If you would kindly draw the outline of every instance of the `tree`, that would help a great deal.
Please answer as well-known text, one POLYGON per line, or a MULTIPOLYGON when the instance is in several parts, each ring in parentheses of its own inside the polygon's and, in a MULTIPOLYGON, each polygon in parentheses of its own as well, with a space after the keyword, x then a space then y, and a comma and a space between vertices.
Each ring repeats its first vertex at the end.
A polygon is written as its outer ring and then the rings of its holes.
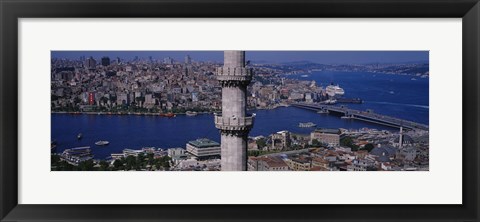
POLYGON ((146 157, 145 156, 143 153, 139 153, 141 154, 138 154, 137 158, 137 162, 141 163, 144 162, 146 157))
POLYGON ((340 145, 349 147, 353 150, 351 151, 357 151, 359 147, 356 145, 354 143, 352 138, 347 136, 347 137, 342 138, 340 141, 340 145))
POLYGON ((84 171, 93 171, 94 169, 94 164, 93 160, 88 160, 86 161, 80 162, 78 166, 77 170, 84 171))
POLYGON ((126 163, 125 170, 130 170, 134 168, 136 168, 136 162, 137 164, 136 157, 131 155, 126 158, 126 163))
POLYGON ((165 161, 167 162, 164 162, 162 167, 166 170, 169 170, 170 166, 170 161, 165 161))
POLYGON ((123 158, 115 160, 113 166, 114 164, 114 170, 123 170, 124 168, 124 163, 125 159, 123 158))
POLYGON ((260 151, 256 150, 249 150, 248 152, 248 156, 253 156, 257 157, 260 153, 260 151))
POLYGON ((320 146, 321 144, 317 139, 313 139, 311 145, 314 146, 320 146))
POLYGON ((74 99, 74 103, 77 104, 81 103, 82 100, 80 98, 76 97, 74 99))
POLYGON ((57 169, 60 171, 72 171, 76 169, 76 167, 70 164, 65 161, 60 161, 57 169))
POLYGON ((108 171, 109 165, 111 165, 107 162, 103 160, 100 162, 100 170, 103 171, 108 171))
POLYGON ((148 153, 147 155, 148 163, 149 165, 153 165, 154 163, 154 154, 152 153, 148 153))
POLYGON ((365 145, 363 149, 368 151, 369 153, 373 148, 374 150, 374 145, 370 143, 369 143, 365 145))
POLYGON ((107 97, 103 97, 101 98, 100 99, 101 103, 106 104, 108 102, 108 98, 107 97))
POLYGON ((301 146, 302 145, 296 144, 292 146, 293 150, 296 150, 304 148, 301 146))
POLYGON ((58 164, 60 161, 60 156, 58 155, 52 154, 51 157, 51 165, 54 166, 58 165, 58 164))
POLYGON ((259 138, 261 139, 257 139, 256 142, 258 149, 262 149, 266 146, 266 142, 265 138, 259 138))
POLYGON ((161 168, 161 163, 160 159, 156 159, 154 163, 155 168, 156 170, 160 170, 161 168))

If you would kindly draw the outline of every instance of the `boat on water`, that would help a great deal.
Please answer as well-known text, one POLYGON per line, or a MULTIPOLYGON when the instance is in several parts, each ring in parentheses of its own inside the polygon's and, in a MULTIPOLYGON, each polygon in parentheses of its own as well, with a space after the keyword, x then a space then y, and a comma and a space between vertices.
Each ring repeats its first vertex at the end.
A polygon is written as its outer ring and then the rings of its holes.
POLYGON ((96 144, 94 145, 101 146, 105 146, 109 144, 109 141, 98 141, 94 143, 96 144))
POLYGON ((344 89, 338 86, 340 85, 336 84, 338 85, 334 85, 332 82, 330 85, 326 87, 326 92, 328 96, 336 98, 343 96, 345 93, 344 89))
POLYGON ((198 113, 194 111, 187 111, 186 114, 188 116, 196 116, 198 113))
POLYGON ((359 104, 363 103, 363 100, 359 98, 338 98, 337 101, 339 103, 350 103, 359 104))
POLYGON ((302 128, 306 128, 313 127, 317 126, 317 125, 311 122, 300 122, 298 126, 302 128))
POLYGON ((82 133, 79 133, 77 136, 78 141, 79 140, 82 139, 83 136, 82 133))
POLYGON ((175 117, 177 116, 173 113, 161 113, 160 116, 165 117, 170 117, 168 118, 175 117))
POLYGON ((308 75, 304 74, 306 75, 301 75, 302 78, 306 78, 310 76, 308 75))
POLYGON ((413 79, 413 81, 418 79, 414 78, 411 78, 412 81, 413 79))
POLYGON ((333 99, 329 99, 322 102, 327 105, 332 105, 337 103, 337 100, 333 99))

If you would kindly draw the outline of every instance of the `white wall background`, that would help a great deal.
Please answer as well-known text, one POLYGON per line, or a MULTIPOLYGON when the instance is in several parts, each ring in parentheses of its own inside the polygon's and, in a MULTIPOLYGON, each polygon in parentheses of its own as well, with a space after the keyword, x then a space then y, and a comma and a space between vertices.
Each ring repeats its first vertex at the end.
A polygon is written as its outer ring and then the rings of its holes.
POLYGON ((235 203, 254 204, 280 204, 284 203, 325 204, 460 204, 462 200, 461 151, 462 131, 461 88, 462 36, 461 19, 19 19, 19 136, 19 204, 157 204, 208 203, 231 204, 235 203), (50 106, 50 50, 222 50, 226 49, 249 50, 430 50, 430 172, 50 172, 50 106))

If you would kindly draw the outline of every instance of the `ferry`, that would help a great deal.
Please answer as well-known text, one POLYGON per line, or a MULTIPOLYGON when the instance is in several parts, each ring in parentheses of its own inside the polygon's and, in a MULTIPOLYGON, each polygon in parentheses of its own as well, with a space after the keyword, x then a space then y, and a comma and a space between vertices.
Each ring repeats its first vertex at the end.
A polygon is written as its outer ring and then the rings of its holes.
POLYGON ((101 146, 105 146, 109 144, 109 141, 98 141, 94 143, 96 144, 94 145, 101 146))
POLYGON ((338 97, 337 102, 342 103, 352 103, 359 104, 363 103, 363 100, 359 98, 339 98, 338 97))
POLYGON ((301 121, 298 126, 302 128, 316 127, 317 125, 311 122, 302 123, 301 121))
POLYGON ((329 111, 327 110, 320 110, 316 112, 319 114, 329 114, 329 111))
POLYGON ((345 93, 344 89, 340 87, 339 86, 338 84, 334 86, 332 82, 331 85, 327 86, 326 89, 326 93, 331 97, 340 97, 344 95, 345 93))
POLYGON ((186 114, 188 116, 196 116, 198 113, 194 111, 187 111, 186 114))

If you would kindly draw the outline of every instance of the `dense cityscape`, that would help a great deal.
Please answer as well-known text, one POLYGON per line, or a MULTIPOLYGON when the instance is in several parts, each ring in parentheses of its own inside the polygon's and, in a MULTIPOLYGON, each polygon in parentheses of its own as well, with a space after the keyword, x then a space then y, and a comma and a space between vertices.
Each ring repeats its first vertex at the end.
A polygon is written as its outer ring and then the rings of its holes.
MULTIPOLYGON (((179 115, 196 116, 222 112, 222 86, 215 76, 223 62, 209 61, 198 61, 186 54, 183 61, 175 61, 172 57, 160 58, 143 58, 135 57, 131 59, 102 57, 96 58, 83 56, 77 59, 51 58, 51 106, 52 114, 67 115, 121 115, 158 116, 158 118, 175 118, 179 115)), ((249 136, 247 142, 247 171, 422 171, 429 170, 429 152, 428 127, 412 127, 402 120, 400 124, 393 126, 394 130, 382 130, 370 128, 355 129, 333 128, 317 128, 312 122, 298 122, 300 128, 311 128, 310 134, 301 134, 285 130, 273 132, 269 135, 249 136)), ((276 63, 275 64, 250 61, 246 64, 254 74, 251 82, 247 87, 246 107, 248 111, 286 107, 299 104, 311 104, 320 106, 339 106, 350 103, 362 103, 362 99, 357 97, 346 98, 338 95, 343 95, 343 89, 331 83, 320 83, 288 77, 294 75, 306 76, 318 71, 364 72, 411 76, 412 80, 416 78, 429 78, 428 63, 368 64, 333 65, 308 62, 276 63)), ((210 138, 192 138, 182 147, 126 147, 122 152, 112 153, 108 158, 98 159, 91 153, 91 146, 73 147, 57 153, 56 148, 58 144, 52 136, 52 170, 190 170, 194 171, 213 170, 221 170, 221 143, 210 138)), ((108 141, 97 141, 96 146, 108 146, 108 141)), ((319 111, 319 115, 331 115, 324 109, 319 111)), ((78 134, 76 139, 81 140, 83 135, 78 134)))

